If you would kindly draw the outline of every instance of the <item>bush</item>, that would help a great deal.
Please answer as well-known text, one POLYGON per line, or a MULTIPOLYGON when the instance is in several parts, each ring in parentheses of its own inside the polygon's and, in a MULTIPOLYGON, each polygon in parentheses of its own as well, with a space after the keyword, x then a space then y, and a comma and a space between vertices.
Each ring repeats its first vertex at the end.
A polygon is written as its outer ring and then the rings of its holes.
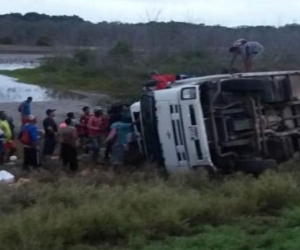
POLYGON ((91 66, 95 63, 96 59, 95 52, 91 50, 79 50, 75 52, 73 58, 74 56, 74 61, 75 65, 84 66, 91 66))
POLYGON ((292 175, 286 174, 268 173, 257 179, 241 175, 234 176, 216 181, 209 181, 203 176, 181 176, 164 181, 154 176, 137 175, 132 177, 126 176, 117 178, 110 175, 100 175, 85 179, 79 177, 72 180, 66 179, 61 179, 51 183, 33 183, 29 186, 18 189, 10 188, 4 186, 0 187, 0 196, 1 200, 0 211, 1 226, 0 231, 0 239, 3 249, 42 249, 46 250, 55 249, 82 249, 92 249, 97 246, 128 244, 137 247, 149 240, 163 239, 170 236, 176 236, 196 233, 205 225, 218 225, 233 221, 244 216, 258 216, 266 213, 276 215, 281 209, 291 205, 300 205, 298 183, 292 175))
POLYGON ((13 39, 10 37, 4 37, 0 38, 0 44, 7 45, 12 45, 13 43, 13 39))
POLYGON ((115 70, 121 67, 123 69, 127 69, 127 67, 133 64, 135 59, 133 48, 131 44, 125 41, 118 41, 112 48, 108 53, 106 58, 106 62, 109 66, 115 70))
POLYGON ((50 37, 46 35, 41 35, 43 36, 38 37, 35 43, 36 46, 41 46, 50 47, 54 45, 54 43, 51 37, 50 37))

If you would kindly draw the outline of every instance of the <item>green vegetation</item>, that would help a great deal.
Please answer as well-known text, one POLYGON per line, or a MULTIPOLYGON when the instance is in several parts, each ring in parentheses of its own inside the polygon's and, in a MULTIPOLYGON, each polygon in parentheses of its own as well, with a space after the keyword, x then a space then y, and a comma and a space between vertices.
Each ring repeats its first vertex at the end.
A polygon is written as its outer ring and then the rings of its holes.
POLYGON ((54 45, 51 37, 44 35, 42 36, 40 36, 36 41, 35 45, 38 46, 43 46, 50 47, 54 45))
POLYGON ((13 43, 13 39, 10 37, 6 37, 8 36, 0 38, 0 44, 3 45, 12 45, 13 43))
POLYGON ((215 250, 222 249, 299 249, 300 197, 300 171, 293 165, 293 170, 267 173, 258 178, 239 174, 215 180, 209 180, 201 174, 171 177, 166 181, 152 174, 138 173, 131 175, 114 176, 104 172, 91 176, 68 178, 50 176, 34 176, 35 181, 19 187, 0 186, 0 218, 1 222, 0 233, 1 249, 11 250, 15 249, 28 250, 86 249, 90 250, 103 249, 162 249, 166 250, 170 249, 211 249, 215 250))
POLYGON ((71 56, 63 56, 51 58, 44 62, 40 67, 33 69, 21 69, 13 71, 1 71, 1 74, 12 76, 18 79, 22 82, 37 84, 44 86, 65 89, 91 91, 96 91, 109 94, 119 98, 132 98, 138 96, 141 92, 143 84, 150 79, 150 71, 156 69, 164 73, 175 74, 186 73, 184 74, 200 75, 217 73, 221 73, 223 67, 227 61, 216 60, 208 52, 196 51, 175 52, 171 54, 163 54, 159 53, 147 56, 138 54, 133 48, 130 43, 123 41, 118 41, 107 53, 100 55, 98 50, 79 50, 71 56))

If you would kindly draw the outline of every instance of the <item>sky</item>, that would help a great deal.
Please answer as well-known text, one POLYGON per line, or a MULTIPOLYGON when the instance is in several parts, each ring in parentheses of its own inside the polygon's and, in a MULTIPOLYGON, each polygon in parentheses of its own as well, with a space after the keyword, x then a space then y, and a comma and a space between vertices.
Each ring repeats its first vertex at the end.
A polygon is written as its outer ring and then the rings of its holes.
POLYGON ((117 21, 131 23, 154 21, 179 21, 197 23, 203 23, 209 25, 219 25, 232 27, 246 25, 268 25, 281 26, 290 23, 296 23, 300 22, 300 0, 0 0, 1 5, 0 14, 5 14, 15 12, 23 13, 32 12, 43 13, 53 15, 77 15, 89 21, 95 22, 108 21, 117 21))

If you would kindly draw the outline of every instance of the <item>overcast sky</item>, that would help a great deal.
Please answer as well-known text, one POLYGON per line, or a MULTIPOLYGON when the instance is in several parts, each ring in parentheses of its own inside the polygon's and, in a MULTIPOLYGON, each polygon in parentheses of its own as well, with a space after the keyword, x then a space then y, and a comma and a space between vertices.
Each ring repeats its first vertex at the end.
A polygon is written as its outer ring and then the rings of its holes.
POLYGON ((0 0, 1 5, 0 10, 0 14, 15 12, 25 13, 28 12, 36 12, 54 15, 77 15, 82 17, 87 20, 94 22, 107 21, 118 21, 134 23, 152 21, 169 21, 171 20, 198 23, 213 24, 218 24, 228 26, 251 25, 271 25, 280 26, 289 23, 296 23, 300 22, 300 0, 0 0))

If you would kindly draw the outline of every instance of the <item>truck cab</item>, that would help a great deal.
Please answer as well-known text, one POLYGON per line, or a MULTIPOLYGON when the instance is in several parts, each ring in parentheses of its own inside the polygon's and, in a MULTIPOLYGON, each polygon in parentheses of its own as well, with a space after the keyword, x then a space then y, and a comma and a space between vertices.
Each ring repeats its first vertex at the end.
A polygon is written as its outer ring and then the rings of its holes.
POLYGON ((235 169, 242 166, 257 171, 261 171, 259 165, 272 166, 289 159, 299 150, 300 120, 300 71, 286 71, 282 72, 269 72, 217 75, 188 79, 174 82, 169 89, 147 92, 142 95, 140 101, 132 106, 132 111, 137 116, 139 109, 140 125, 140 147, 148 159, 155 161, 169 172, 181 172, 203 167, 214 166, 223 169, 235 169))

